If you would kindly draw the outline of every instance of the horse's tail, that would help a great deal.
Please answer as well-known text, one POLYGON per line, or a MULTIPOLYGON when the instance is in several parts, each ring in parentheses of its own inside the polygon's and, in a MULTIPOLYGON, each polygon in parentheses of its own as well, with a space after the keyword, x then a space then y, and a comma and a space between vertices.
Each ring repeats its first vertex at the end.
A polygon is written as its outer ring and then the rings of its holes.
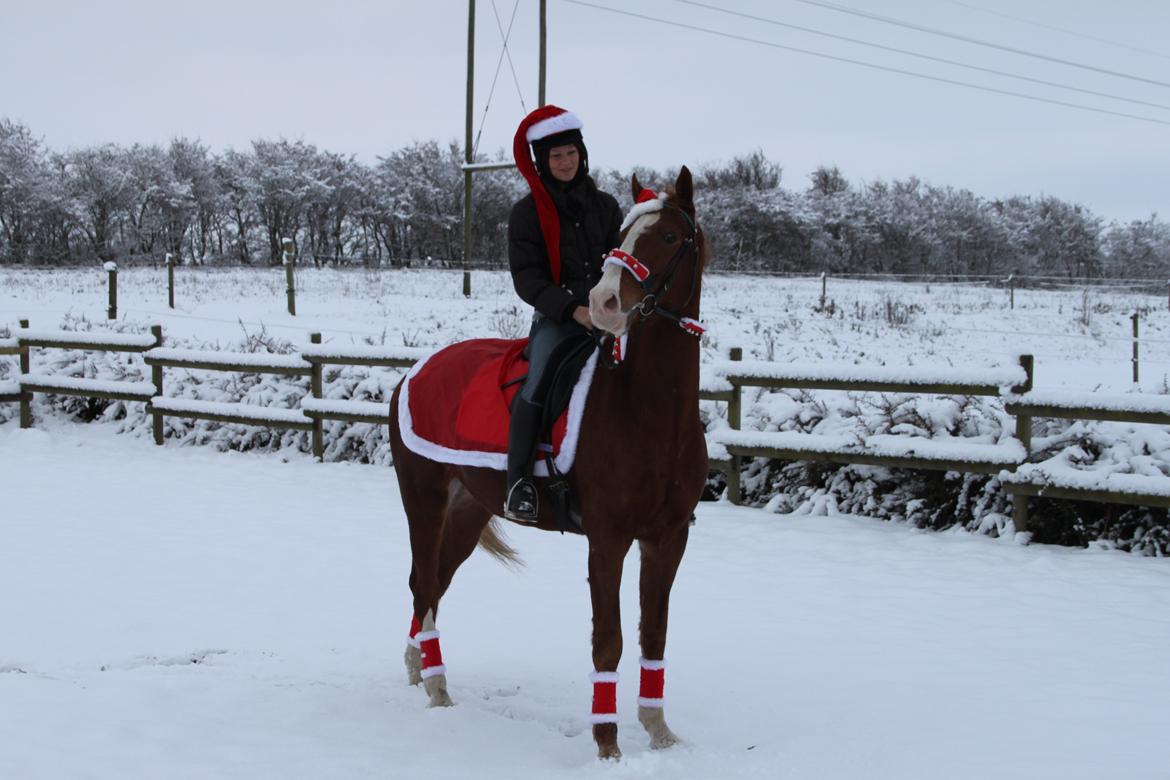
POLYGON ((507 566, 520 567, 525 564, 515 549, 505 541, 500 524, 499 518, 493 516, 481 533, 478 544, 483 550, 507 566))

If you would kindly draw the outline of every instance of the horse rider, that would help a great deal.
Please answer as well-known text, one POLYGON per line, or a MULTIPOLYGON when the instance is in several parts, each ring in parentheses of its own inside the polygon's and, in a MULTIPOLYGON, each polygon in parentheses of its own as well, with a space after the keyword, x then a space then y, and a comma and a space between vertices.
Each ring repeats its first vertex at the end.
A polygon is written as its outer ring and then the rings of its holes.
POLYGON ((548 104, 531 112, 520 124, 514 139, 514 158, 531 191, 511 209, 508 227, 509 264, 515 290, 535 311, 528 344, 529 372, 512 406, 507 459, 505 517, 523 522, 535 521, 539 510, 538 493, 531 475, 544 404, 559 366, 592 330, 587 293, 601 278, 603 257, 618 244, 622 217, 616 198, 599 190, 589 171, 587 150, 582 138, 582 121, 570 111, 548 104))

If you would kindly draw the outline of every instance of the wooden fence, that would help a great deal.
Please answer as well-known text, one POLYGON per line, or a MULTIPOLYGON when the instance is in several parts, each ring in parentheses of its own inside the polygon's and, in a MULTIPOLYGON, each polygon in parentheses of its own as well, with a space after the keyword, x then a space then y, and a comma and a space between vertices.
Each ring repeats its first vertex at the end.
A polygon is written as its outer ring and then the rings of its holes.
MULTIPOLYGON (((996 474, 1013 497, 1013 520, 1017 532, 1028 529, 1027 501, 1029 495, 1170 507, 1170 478, 1127 480, 1120 474, 1105 491, 1065 472, 1046 471, 1041 464, 1028 464, 1033 418, 1040 417, 1170 424, 1170 397, 1136 395, 1109 402, 1090 394, 1033 392, 1033 356, 1020 356, 1019 365, 977 370, 916 368, 911 374, 880 367, 746 363, 739 348, 731 350, 731 360, 705 366, 699 397, 727 404, 727 426, 707 434, 711 468, 726 473, 729 499, 738 504, 742 501, 741 460, 752 457, 996 474), (742 431, 743 388, 760 388, 1001 397, 1016 420, 1015 434, 990 443, 892 435, 872 436, 862 441, 811 433, 742 431)), ((320 333, 311 334, 311 344, 296 355, 282 355, 166 349, 160 325, 147 334, 82 334, 66 331, 33 331, 24 319, 14 339, 0 340, 0 355, 20 355, 21 374, 18 382, 0 383, 0 401, 21 403, 21 428, 32 426, 31 401, 33 392, 145 402, 152 419, 155 443, 164 443, 163 417, 171 416, 312 432, 313 455, 324 457, 323 425, 326 420, 387 424, 390 412, 389 403, 326 399, 323 368, 330 365, 407 368, 427 353, 428 349, 322 345, 320 333), (165 397, 164 370, 169 368, 275 374, 308 377, 311 390, 297 409, 274 409, 251 404, 210 402, 165 397), (139 352, 152 370, 151 382, 116 382, 30 373, 30 349, 53 348, 139 352)))

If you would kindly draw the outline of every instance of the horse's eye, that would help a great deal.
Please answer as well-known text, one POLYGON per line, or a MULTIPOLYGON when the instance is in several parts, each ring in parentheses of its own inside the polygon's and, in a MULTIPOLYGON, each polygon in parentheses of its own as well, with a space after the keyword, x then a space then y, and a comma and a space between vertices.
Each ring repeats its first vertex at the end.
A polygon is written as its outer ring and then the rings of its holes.
POLYGON ((677 236, 674 232, 669 232, 665 234, 664 239, 668 244, 672 244, 677 241, 677 236))

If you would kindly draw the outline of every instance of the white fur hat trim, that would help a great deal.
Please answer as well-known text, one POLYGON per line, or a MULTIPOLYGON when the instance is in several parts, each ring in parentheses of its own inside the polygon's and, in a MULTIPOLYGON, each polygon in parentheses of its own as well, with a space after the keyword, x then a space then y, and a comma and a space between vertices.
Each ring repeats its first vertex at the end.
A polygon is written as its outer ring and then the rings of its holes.
POLYGON ((535 123, 529 127, 526 133, 526 140, 530 143, 569 130, 583 130, 583 124, 579 117, 570 111, 565 111, 562 113, 545 119, 535 123))

